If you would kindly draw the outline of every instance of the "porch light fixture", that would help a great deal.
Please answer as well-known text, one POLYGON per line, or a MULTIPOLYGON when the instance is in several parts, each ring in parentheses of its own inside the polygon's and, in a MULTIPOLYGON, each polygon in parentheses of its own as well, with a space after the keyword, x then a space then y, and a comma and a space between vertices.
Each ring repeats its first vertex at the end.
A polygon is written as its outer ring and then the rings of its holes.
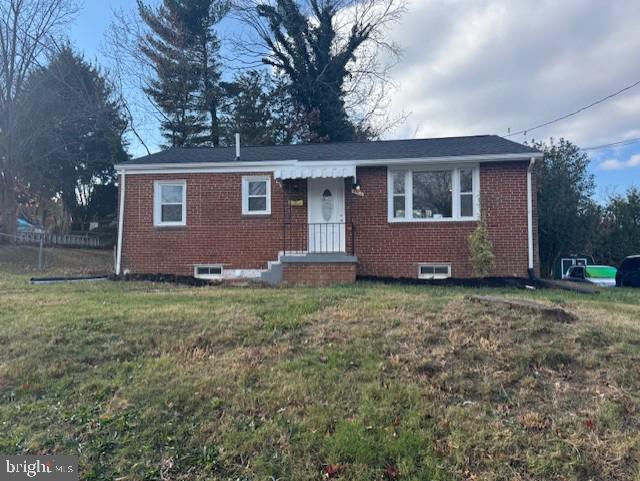
POLYGON ((364 197, 364 193, 361 186, 360 181, 354 178, 354 182, 352 188, 352 194, 357 196, 360 197, 364 197))

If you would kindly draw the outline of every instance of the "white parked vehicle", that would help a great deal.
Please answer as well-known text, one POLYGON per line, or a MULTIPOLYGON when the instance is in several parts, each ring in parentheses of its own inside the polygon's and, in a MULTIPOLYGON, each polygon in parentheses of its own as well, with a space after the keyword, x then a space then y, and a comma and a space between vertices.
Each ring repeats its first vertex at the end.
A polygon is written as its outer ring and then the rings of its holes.
POLYGON ((587 266, 574 266, 569 268, 563 277, 564 280, 569 280, 575 282, 584 282, 606 287, 616 287, 616 278, 617 268, 609 266, 589 265, 587 266))

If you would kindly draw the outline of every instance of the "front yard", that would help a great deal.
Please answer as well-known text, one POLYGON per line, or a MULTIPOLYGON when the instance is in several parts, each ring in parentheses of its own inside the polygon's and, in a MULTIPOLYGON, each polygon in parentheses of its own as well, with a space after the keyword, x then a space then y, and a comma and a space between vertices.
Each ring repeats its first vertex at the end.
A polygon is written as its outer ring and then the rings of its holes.
POLYGON ((30 287, 23 274, 0 274, 0 452, 9 454, 42 452, 79 453, 82 479, 160 480, 197 479, 244 480, 447 480, 640 480, 640 291, 612 290, 594 297, 550 291, 490 291, 560 305, 579 316, 574 324, 503 306, 486 307, 465 298, 482 290, 366 284, 322 289, 189 288, 147 283, 104 282, 30 287))

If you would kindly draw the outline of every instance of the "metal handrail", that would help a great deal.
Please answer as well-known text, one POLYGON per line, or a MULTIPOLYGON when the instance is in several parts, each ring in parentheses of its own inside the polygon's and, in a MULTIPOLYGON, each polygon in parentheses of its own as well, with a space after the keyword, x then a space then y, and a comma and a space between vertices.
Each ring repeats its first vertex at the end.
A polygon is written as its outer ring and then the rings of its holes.
POLYGON ((293 222, 289 221, 283 223, 283 252, 286 254, 303 254, 307 253, 320 254, 352 254, 354 251, 354 231, 353 224, 344 222, 311 223, 305 222, 293 222))

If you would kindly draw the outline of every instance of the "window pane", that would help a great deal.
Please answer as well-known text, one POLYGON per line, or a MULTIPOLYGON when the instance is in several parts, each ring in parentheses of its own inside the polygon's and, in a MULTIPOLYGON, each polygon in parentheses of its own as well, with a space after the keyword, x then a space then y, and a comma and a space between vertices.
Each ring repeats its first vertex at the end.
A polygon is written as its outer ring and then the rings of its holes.
POLYGON ((460 197, 460 213, 461 217, 473 217, 474 213, 473 212, 473 194, 462 194, 460 197))
POLYGON ((182 203, 183 185, 160 185, 161 193, 161 203, 182 203))
POLYGON ((622 264, 620 268, 622 270, 634 271, 635 270, 640 270, 640 258, 627 258, 622 264))
POLYGON ((266 181, 251 181, 248 183, 249 187, 249 195, 266 195, 267 191, 267 186, 266 181))
POLYGON ((405 218, 405 196, 393 196, 393 218, 405 218))
POLYGON ((162 205, 161 210, 161 222, 182 222, 182 204, 174 204, 172 205, 162 205))
POLYGON ((248 207, 249 211, 253 212, 256 211, 266 211, 266 201, 267 203, 266 197, 250 197, 248 200, 248 207))
POLYGON ((393 194, 405 194, 405 172, 395 172, 392 174, 393 186, 393 194))
POLYGON ((434 171, 430 172, 413 172, 413 214, 414 218, 448 218, 452 217, 452 178, 451 171, 434 171))
POLYGON ((434 266, 421 266, 420 269, 421 274, 434 274, 435 270, 434 266))
POLYGON ((434 267, 434 274, 447 275, 448 275, 449 271, 448 266, 440 265, 434 267))
POLYGON ((472 169, 460 169, 460 192, 473 192, 473 180, 472 169))

